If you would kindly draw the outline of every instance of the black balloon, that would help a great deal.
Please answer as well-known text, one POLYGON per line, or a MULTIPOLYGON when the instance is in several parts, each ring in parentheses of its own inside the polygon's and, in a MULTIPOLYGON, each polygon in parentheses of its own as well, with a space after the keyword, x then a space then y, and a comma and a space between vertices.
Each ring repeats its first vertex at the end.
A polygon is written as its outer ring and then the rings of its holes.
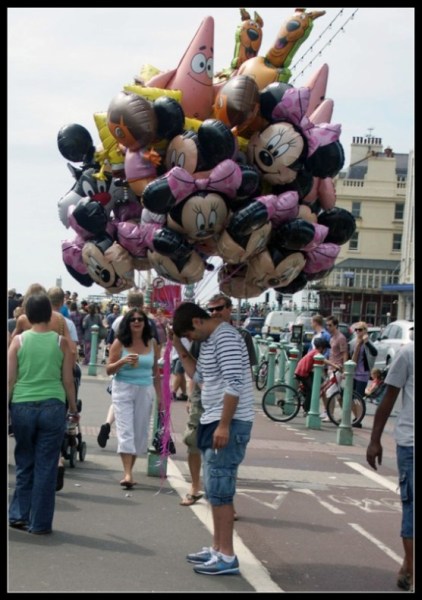
POLYGON ((206 160, 207 167, 210 169, 214 167, 225 159, 232 159, 235 152, 235 139, 229 127, 221 121, 214 119, 206 119, 199 128, 197 133, 199 145, 202 155, 206 160))
POLYGON ((160 254, 167 256, 171 256, 175 263, 176 263, 178 259, 187 257, 192 253, 193 247, 192 245, 188 243, 183 235, 166 227, 161 228, 154 234, 153 243, 154 249, 160 254))
POLYGON ((264 204, 258 201, 254 201, 237 212, 233 215, 227 228, 229 232, 236 231, 237 235, 249 235, 254 230, 260 227, 269 220, 268 210, 264 204))
POLYGON ((142 203, 149 211, 161 214, 166 214, 174 206, 175 200, 169 186, 167 177, 164 175, 152 181, 145 187, 142 197, 142 203))
POLYGON ((260 108, 261 115, 268 121, 273 122, 272 113, 277 104, 281 101, 283 97, 285 92, 294 86, 289 84, 280 82, 273 82, 264 88, 259 94, 260 108))
POLYGON ((280 292, 282 294, 293 294, 304 289, 309 279, 306 273, 300 272, 298 276, 291 282, 286 286, 273 288, 276 292, 280 292))
POLYGON ((82 162, 87 163, 91 161, 95 150, 92 138, 87 129, 81 125, 77 124, 70 124, 65 126, 64 126, 59 130, 57 140, 59 150, 63 157, 73 162, 82 162))
POLYGON ((65 266, 70 275, 78 282, 82 285, 86 287, 88 287, 92 286, 94 282, 90 275, 87 273, 88 274, 83 274, 79 272, 68 264, 64 263, 65 266))
POLYGON ((313 174, 316 177, 324 178, 329 177, 335 177, 339 172, 343 166, 345 161, 344 151, 340 142, 336 141, 324 146, 319 146, 317 150, 307 159, 306 166, 313 174))
POLYGON ((108 222, 108 217, 104 207, 98 202, 87 197, 80 200, 74 209, 72 214, 79 226, 83 227, 87 231, 95 235, 98 235, 104 233, 108 222))
POLYGON ((322 212, 319 214, 317 219, 319 223, 328 227, 329 231, 326 238, 324 239, 324 243, 333 243, 339 245, 341 245, 349 241, 356 229, 356 222, 354 216, 347 210, 339 207, 335 207, 330 210, 322 212))
POLYGON ((153 105, 154 111, 157 117, 157 138, 171 139, 177 135, 182 133, 184 125, 185 117, 181 104, 174 99, 166 96, 163 96, 156 99, 153 105))
POLYGON ((315 234, 315 230, 311 222, 298 218, 285 222, 273 229, 271 241, 276 246, 280 248, 286 248, 294 250, 299 250, 307 245, 313 240, 315 234))

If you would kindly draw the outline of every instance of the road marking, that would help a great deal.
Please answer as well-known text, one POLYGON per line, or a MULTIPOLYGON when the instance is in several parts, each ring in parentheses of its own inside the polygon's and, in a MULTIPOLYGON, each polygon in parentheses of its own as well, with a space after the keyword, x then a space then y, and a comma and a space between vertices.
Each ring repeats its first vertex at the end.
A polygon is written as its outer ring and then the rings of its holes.
MULTIPOLYGON (((268 571, 246 546, 239 535, 234 530, 233 537, 235 550, 241 565, 241 573, 245 580, 258 592, 285 592, 272 579, 268 571)), ((175 462, 169 458, 167 464, 167 479, 172 488, 175 489, 181 498, 190 491, 190 484, 187 483, 175 462)), ((206 527, 212 536, 213 531, 212 518, 210 506, 207 502, 203 503, 199 502, 189 507, 206 527)))
MULTIPOLYGON (((282 492, 277 494, 273 502, 269 503, 270 502, 265 502, 244 491, 236 489, 237 494, 245 496, 250 499, 262 505, 272 509, 277 510, 281 505, 289 492, 282 492)), ((255 489, 253 492, 255 493, 255 489)), ((257 493, 261 493, 260 491, 257 493)), ((274 494, 274 492, 271 493, 274 494)))
POLYGON ((312 490, 308 489, 304 489, 296 488, 298 489, 294 489, 291 491, 299 492, 304 494, 313 496, 321 505, 334 514, 339 515, 345 515, 344 511, 341 510, 325 501, 320 499, 312 490))
POLYGON ((401 512, 402 509, 400 500, 392 500, 388 498, 383 498, 379 500, 370 498, 356 499, 349 497, 338 497, 334 495, 330 495, 329 498, 333 501, 342 504, 354 506, 368 513, 391 512, 401 512))
POLYGON ((396 562, 401 565, 404 559, 398 555, 392 550, 382 542, 370 534, 364 529, 360 525, 353 523, 348 523, 352 528, 370 541, 391 558, 396 562))
POLYGON ((346 461, 345 464, 351 468, 357 471, 361 474, 374 481, 384 487, 397 494, 399 494, 398 484, 392 482, 386 478, 380 475, 375 472, 364 467, 358 463, 346 461))

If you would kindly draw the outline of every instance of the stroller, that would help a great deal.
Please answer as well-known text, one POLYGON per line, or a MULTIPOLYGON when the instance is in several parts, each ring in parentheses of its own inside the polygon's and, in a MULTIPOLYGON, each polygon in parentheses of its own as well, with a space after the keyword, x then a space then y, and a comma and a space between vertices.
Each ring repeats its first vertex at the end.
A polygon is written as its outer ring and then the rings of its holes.
POLYGON ((380 403, 385 392, 386 388, 385 378, 388 372, 388 366, 383 370, 381 372, 380 383, 368 394, 364 396, 365 401, 376 404, 380 403))
MULTIPOLYGON (((75 468, 76 456, 79 455, 79 460, 83 462, 86 455, 86 442, 82 440, 82 436, 79 423, 75 423, 68 419, 66 423, 66 429, 62 445, 61 452, 64 459, 69 460, 69 464, 71 468, 75 468)), ((81 369, 77 363, 74 368, 74 376, 76 395, 77 397, 81 379, 81 369)), ((81 413, 82 409, 82 401, 78 398, 76 404, 78 413, 81 413)))

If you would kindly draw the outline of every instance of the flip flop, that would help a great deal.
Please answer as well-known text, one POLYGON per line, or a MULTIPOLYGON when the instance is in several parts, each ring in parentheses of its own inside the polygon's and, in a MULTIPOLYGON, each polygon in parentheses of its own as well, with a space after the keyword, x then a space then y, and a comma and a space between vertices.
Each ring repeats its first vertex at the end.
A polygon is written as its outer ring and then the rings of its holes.
POLYGON ((120 486, 126 489, 132 489, 137 482, 120 481, 120 486))
POLYGON ((186 495, 182 500, 180 503, 181 506, 190 506, 194 504, 203 497, 203 494, 191 495, 193 494, 186 494, 186 495))

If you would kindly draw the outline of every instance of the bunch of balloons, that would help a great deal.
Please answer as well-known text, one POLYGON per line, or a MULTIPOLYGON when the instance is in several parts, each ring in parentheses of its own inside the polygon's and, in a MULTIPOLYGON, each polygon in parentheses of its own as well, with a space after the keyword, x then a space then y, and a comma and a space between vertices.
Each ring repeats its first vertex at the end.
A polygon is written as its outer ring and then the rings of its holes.
POLYGON ((314 73, 306 85, 297 89, 288 83, 290 72, 288 67, 295 52, 311 31, 313 20, 325 14, 299 9, 283 23, 276 41, 263 58, 258 56, 265 22, 256 12, 252 20, 246 9, 241 9, 241 23, 236 32, 235 53, 229 68, 213 76, 214 19, 205 18, 176 68, 162 73, 149 64, 109 102, 108 112, 93 115, 101 143, 95 147, 90 133, 79 124, 65 125, 58 133, 58 149, 69 162, 75 184, 59 201, 59 218, 65 227, 74 230, 74 237, 62 243, 62 257, 67 270, 82 285, 98 284, 111 294, 133 287, 136 270, 155 269, 160 276, 185 285, 201 281, 206 270, 213 270, 211 258, 217 256, 224 261, 217 278, 222 292, 237 298, 253 298, 270 288, 290 294, 303 289, 309 281, 324 278, 332 269, 341 247, 353 234, 357 225, 351 213, 336 206, 333 179, 344 165, 344 153, 339 139, 342 126, 331 123, 334 102, 325 98, 328 76, 327 64, 314 73))

